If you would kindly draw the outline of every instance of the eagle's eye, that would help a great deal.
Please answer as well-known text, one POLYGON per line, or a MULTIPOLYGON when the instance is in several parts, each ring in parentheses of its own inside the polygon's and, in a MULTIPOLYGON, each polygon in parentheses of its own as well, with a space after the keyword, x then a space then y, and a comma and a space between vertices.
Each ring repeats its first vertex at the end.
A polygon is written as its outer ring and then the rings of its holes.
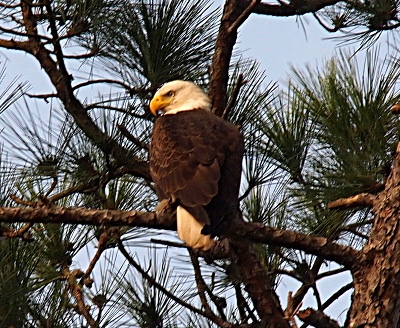
POLYGON ((168 91, 170 92, 166 93, 166 96, 171 97, 173 97, 175 93, 172 91, 168 91))

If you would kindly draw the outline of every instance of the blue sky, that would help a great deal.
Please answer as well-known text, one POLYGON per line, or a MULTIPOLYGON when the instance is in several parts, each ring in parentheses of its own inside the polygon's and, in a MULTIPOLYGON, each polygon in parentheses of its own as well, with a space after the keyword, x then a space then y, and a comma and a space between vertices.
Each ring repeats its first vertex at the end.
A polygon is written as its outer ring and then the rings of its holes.
POLYGON ((338 43, 337 41, 325 39, 333 36, 316 23, 315 19, 309 15, 300 18, 292 17, 269 17, 262 15, 253 14, 250 17, 239 30, 239 39, 238 48, 243 51, 243 56, 257 59, 260 63, 260 68, 266 71, 267 79, 280 81, 285 79, 290 71, 290 63, 301 68, 306 63, 314 64, 319 63, 333 55, 338 43))

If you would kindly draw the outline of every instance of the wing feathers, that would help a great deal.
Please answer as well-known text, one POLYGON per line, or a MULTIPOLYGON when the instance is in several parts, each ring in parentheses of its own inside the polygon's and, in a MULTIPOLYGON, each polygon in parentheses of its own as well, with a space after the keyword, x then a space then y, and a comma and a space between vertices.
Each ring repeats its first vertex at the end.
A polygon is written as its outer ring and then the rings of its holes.
POLYGON ((242 153, 242 137, 236 127, 209 112, 201 110, 192 110, 159 117, 154 125, 150 155, 150 172, 160 198, 165 198, 179 201, 182 206, 177 213, 179 237, 185 241, 188 246, 195 247, 194 245, 207 245, 210 241, 210 237, 202 236, 201 231, 205 224, 213 226, 218 225, 223 218, 236 210, 237 206, 237 196, 239 187, 242 153))

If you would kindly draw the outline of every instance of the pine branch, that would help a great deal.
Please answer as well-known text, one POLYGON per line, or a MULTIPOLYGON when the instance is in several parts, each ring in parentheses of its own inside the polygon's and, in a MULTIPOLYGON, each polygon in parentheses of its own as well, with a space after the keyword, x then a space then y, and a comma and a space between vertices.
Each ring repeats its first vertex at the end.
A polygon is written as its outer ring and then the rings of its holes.
POLYGON ((89 307, 85 304, 82 290, 82 286, 77 282, 77 278, 79 278, 83 273, 78 270, 69 271, 69 269, 64 269, 64 273, 67 278, 68 286, 69 291, 75 299, 77 303, 75 307, 76 312, 84 316, 90 328, 98 328, 99 326, 98 324, 89 312, 89 307))
POLYGON ((22 228, 18 229, 12 229, 0 226, 0 235, 1 237, 10 238, 19 238, 26 242, 30 242, 34 240, 29 232, 30 229, 33 225, 33 223, 26 223, 22 228))
POLYGON ((353 288, 354 288, 354 286, 353 282, 352 282, 345 285, 343 286, 328 298, 322 305, 321 310, 325 310, 328 307, 342 295, 346 292, 353 288))
POLYGON ((228 30, 228 33, 232 33, 233 31, 237 31, 238 29, 250 15, 255 6, 260 3, 261 0, 252 0, 250 4, 247 7, 240 15, 231 25, 228 30))
POLYGON ((77 84, 72 87, 73 90, 76 90, 85 86, 89 86, 95 84, 103 83, 114 84, 121 86, 123 88, 128 91, 129 95, 131 96, 139 94, 145 94, 152 91, 152 89, 140 88, 135 88, 130 86, 125 83, 118 80, 108 79, 99 79, 95 80, 90 80, 77 84))
POLYGON ((259 255, 253 246, 248 240, 244 240, 240 238, 233 238, 231 241, 231 247, 233 252, 232 257, 234 259, 241 276, 247 292, 248 293, 261 320, 264 327, 269 328, 275 327, 286 328, 290 328, 288 321, 284 318, 284 314, 275 291, 272 287, 270 278, 267 274, 266 269, 261 260, 259 255))
POLYGON ((97 250, 95 254, 91 260, 87 269, 83 275, 81 279, 81 284, 84 284, 85 280, 86 279, 90 276, 95 266, 100 259, 100 258, 102 254, 107 248, 107 244, 109 241, 111 237, 112 230, 110 229, 106 229, 106 230, 102 232, 99 238, 97 246, 97 250))
POLYGON ((311 308, 308 308, 308 309, 301 311, 298 312, 297 315, 302 321, 309 325, 311 325, 317 328, 340 328, 339 324, 335 321, 333 320, 324 313, 320 311, 317 311, 311 308))
POLYGON ((130 211, 110 210, 102 210, 82 208, 68 208, 57 206, 39 206, 35 207, 0 207, 0 221, 11 223, 16 222, 39 223, 58 223, 92 225, 101 226, 99 225, 112 226, 128 226, 143 227, 168 230, 176 230, 176 225, 174 216, 169 211, 159 215, 153 212, 130 211))
MULTIPOLYGON (((195 278, 198 292, 201 303, 204 309, 207 314, 208 315, 216 317, 210 306, 206 297, 206 291, 208 291, 208 288, 202 276, 200 266, 197 255, 192 251, 189 249, 189 253, 192 263, 194 270, 195 278)), ((221 318, 226 321, 226 317, 221 308, 216 304, 218 310, 219 310, 221 318)))
MULTIPOLYGON (((342 1, 340 0, 315 0, 311 1, 291 1, 286 4, 280 3, 279 5, 262 2, 257 5, 253 8, 253 13, 264 15, 275 16, 285 16, 283 17, 292 16, 303 15, 307 13, 313 13, 318 11, 326 7, 334 5, 342 1)), ((251 3, 251 0, 242 0, 246 3, 251 3)))
POLYGON ((365 207, 372 208, 377 197, 375 195, 367 193, 364 193, 346 198, 342 198, 329 203, 328 204, 328 208, 331 209, 346 209, 358 207, 365 207))
POLYGON ((221 117, 225 119, 227 118, 231 110, 232 110, 236 103, 240 90, 243 85, 247 83, 246 79, 245 81, 243 75, 244 74, 239 74, 237 81, 234 88, 230 99, 224 110, 224 111, 221 117))
MULTIPOLYGON (((68 208, 52 205, 48 206, 26 207, 0 207, 0 221, 11 223, 17 222, 38 223, 59 223, 93 225, 126 226, 144 227, 151 228, 169 230, 176 230, 176 224, 174 215, 172 209, 161 213, 134 211, 108 210, 101 210, 81 208, 68 208)), ((307 253, 323 257, 325 259, 334 261, 351 270, 356 263, 359 252, 350 247, 335 243, 323 237, 312 236, 291 231, 271 228, 259 223, 239 222, 230 222, 231 230, 226 234, 238 240, 242 238, 266 244, 303 250, 307 253)))
POLYGON ((212 111, 219 116, 222 116, 225 108, 227 100, 226 96, 229 77, 229 66, 232 55, 233 48, 236 42, 237 36, 237 29, 230 30, 235 23, 244 11, 243 4, 240 0, 226 0, 224 7, 224 11, 221 19, 221 23, 216 43, 211 70, 210 90, 209 95, 212 102, 212 111))
MULTIPOLYGON (((298 277, 298 276, 295 278, 302 282, 302 284, 297 290, 294 296, 292 294, 291 297, 292 307, 296 307, 297 308, 302 302, 304 298, 308 292, 310 288, 315 288, 316 284, 317 279, 318 281, 317 274, 324 263, 324 259, 320 257, 317 257, 312 267, 309 271, 307 276, 298 277)), ((285 312, 289 309, 286 309, 285 311, 285 312)))
POLYGON ((142 268, 133 258, 128 252, 123 245, 122 241, 120 239, 118 243, 118 248, 124 256, 130 265, 131 265, 153 286, 159 290, 163 293, 169 298, 173 300, 177 303, 191 311, 207 318, 216 324, 220 327, 231 328, 248 328, 253 327, 250 325, 238 325, 232 324, 213 314, 206 311, 203 311, 184 301, 169 291, 163 286, 157 282, 154 278, 149 275, 147 271, 142 268))
MULTIPOLYGON (((53 40, 57 58, 57 62, 52 58, 51 53, 40 41, 40 37, 37 33, 36 23, 32 17, 31 7, 23 2, 22 9, 25 29, 28 33, 37 35, 34 37, 30 37, 28 43, 23 44, 26 52, 32 54, 38 61, 50 79, 57 92, 57 95, 63 104, 67 112, 73 117, 76 124, 94 144, 107 154, 109 153, 119 161, 121 165, 127 164, 135 171, 135 175, 150 181, 151 180, 147 163, 136 157, 123 147, 115 140, 111 138, 98 127, 88 114, 82 103, 75 97, 71 83, 72 78, 69 74, 66 68, 62 51, 57 40, 53 40)), ((56 27, 50 17, 50 26, 54 38, 57 37, 56 27)), ((48 9, 51 10, 50 5, 48 9)), ((0 47, 2 46, 0 41, 0 47)))
POLYGON ((351 270, 357 262, 359 252, 353 248, 335 243, 323 237, 312 236, 288 230, 276 229, 266 226, 260 223, 236 222, 231 222, 230 225, 229 235, 234 238, 243 238, 270 245, 292 248, 304 251, 309 254, 320 256, 327 260, 331 260, 351 270))

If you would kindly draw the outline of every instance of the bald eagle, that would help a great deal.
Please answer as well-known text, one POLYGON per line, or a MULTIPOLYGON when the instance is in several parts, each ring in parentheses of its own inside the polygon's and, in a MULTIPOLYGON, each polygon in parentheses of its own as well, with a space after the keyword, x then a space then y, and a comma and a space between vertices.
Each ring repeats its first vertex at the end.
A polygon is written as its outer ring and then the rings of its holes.
POLYGON ((177 229, 179 238, 185 242, 188 247, 206 250, 210 249, 214 242, 213 237, 221 233, 220 228, 221 222, 231 216, 237 211, 243 151, 243 139, 237 127, 212 113, 210 100, 201 88, 192 82, 176 80, 165 84, 156 93, 150 104, 150 111, 158 117, 155 122, 152 134, 150 153, 150 172, 160 200, 167 200, 177 203, 177 229))

